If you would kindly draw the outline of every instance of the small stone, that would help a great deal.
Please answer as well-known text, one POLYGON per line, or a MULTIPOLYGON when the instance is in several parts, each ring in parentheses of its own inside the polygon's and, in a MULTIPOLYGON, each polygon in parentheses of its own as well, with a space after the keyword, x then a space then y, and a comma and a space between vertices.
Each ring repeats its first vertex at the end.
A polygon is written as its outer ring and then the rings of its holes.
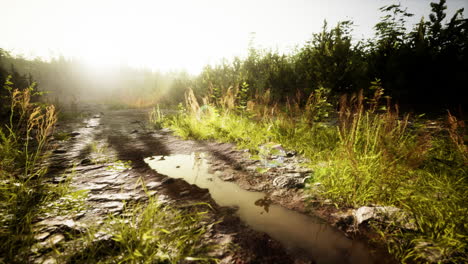
POLYGON ((412 230, 416 230, 415 220, 409 214, 405 212, 401 209, 391 206, 377 206, 373 207, 369 206, 363 206, 354 211, 354 216, 358 225, 366 221, 370 220, 374 220, 382 222, 391 223, 396 223, 402 227, 406 229, 412 230))
POLYGON ((252 171, 256 171, 257 170, 257 166, 249 166, 245 168, 247 169, 246 170, 252 171))
POLYGON ((417 242, 414 248, 417 252, 424 256, 424 257, 428 262, 429 263, 439 263, 443 260, 443 256, 444 256, 443 252, 439 247, 435 247, 434 244, 426 241, 419 241, 421 242, 417 242))
POLYGON ((55 234, 51 236, 47 239, 47 240, 43 242, 43 245, 53 246, 62 241, 65 239, 64 235, 60 234, 55 234))
POLYGON ((154 189, 162 185, 162 183, 160 182, 150 182, 145 184, 146 188, 150 190, 153 189, 154 189))
POLYGON ((277 176, 273 181, 273 186, 277 187, 278 188, 298 188, 303 186, 304 184, 304 179, 296 177, 284 176, 277 176))
POLYGON ((224 181, 234 181, 235 179, 233 174, 229 174, 231 175, 227 175, 223 177, 219 177, 224 181))
POLYGON ((95 241, 99 241, 108 240, 112 238, 112 235, 106 232, 102 231, 99 231, 94 234, 95 241))
POLYGON ((185 191, 183 191, 178 194, 181 196, 185 196, 189 194, 191 192, 187 190, 185 191))
POLYGON ((41 241, 48 237, 51 234, 48 232, 45 232, 37 234, 34 236, 34 239, 41 241))

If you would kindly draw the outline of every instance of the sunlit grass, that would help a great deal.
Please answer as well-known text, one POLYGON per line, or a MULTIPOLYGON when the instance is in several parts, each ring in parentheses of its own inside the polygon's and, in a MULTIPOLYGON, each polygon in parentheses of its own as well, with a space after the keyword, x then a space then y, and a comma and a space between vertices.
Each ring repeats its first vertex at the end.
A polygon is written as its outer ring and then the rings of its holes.
POLYGON ((33 221, 37 220, 37 216, 47 211, 46 205, 52 202, 68 191, 67 184, 55 185, 47 183, 44 178, 47 168, 41 165, 47 151, 49 137, 52 133, 57 120, 54 106, 40 106, 30 101, 34 91, 34 86, 24 90, 13 89, 11 83, 8 78, 4 88, 9 91, 10 114, 8 123, 0 129, 0 250, 2 261, 11 262, 24 262, 30 253, 30 248, 34 241, 34 231, 32 227, 33 221))
MULTIPOLYGON (((392 253, 404 262, 433 260, 443 262, 466 259, 468 255, 466 249, 468 247, 467 226, 468 183, 466 165, 467 157, 463 124, 450 115, 447 126, 442 124, 437 131, 431 131, 425 128, 424 123, 408 116, 402 116, 388 106, 384 111, 377 110, 378 98, 371 100, 367 107, 363 95, 348 99, 343 97, 336 122, 324 122, 323 118, 316 119, 310 116, 306 118, 297 110, 295 116, 278 111, 273 114, 263 111, 258 112, 234 110, 224 105, 207 113, 201 112, 194 98, 187 100, 190 111, 181 111, 178 115, 166 118, 163 123, 181 137, 202 140, 214 139, 224 142, 235 142, 239 148, 248 148, 254 155, 259 152, 262 145, 271 142, 280 143, 284 148, 296 151, 308 159, 309 165, 314 171, 308 183, 320 183, 319 188, 306 188, 310 195, 321 200, 329 199, 338 207, 357 207, 371 205, 395 206, 404 210, 414 219, 416 230, 408 231, 397 224, 376 226, 392 253)), ((315 106, 305 106, 313 109, 318 104, 311 102, 315 106)))
POLYGON ((65 252, 59 259, 63 258, 69 263, 183 263, 187 262, 206 263, 217 263, 216 259, 208 255, 215 246, 206 241, 204 237, 209 226, 203 224, 204 215, 209 208, 202 205, 195 206, 190 210, 175 209, 158 202, 155 197, 150 197, 148 203, 129 205, 120 216, 110 216, 102 226, 93 228, 87 235, 76 241, 77 245, 72 252, 65 252), (108 235, 109 239, 101 241, 95 238, 99 233, 108 235))

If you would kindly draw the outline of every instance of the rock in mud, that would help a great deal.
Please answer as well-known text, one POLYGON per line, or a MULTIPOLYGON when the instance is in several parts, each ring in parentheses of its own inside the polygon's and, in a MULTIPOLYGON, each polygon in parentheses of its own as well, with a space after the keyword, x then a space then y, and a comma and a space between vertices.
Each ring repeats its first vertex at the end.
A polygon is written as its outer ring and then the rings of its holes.
POLYGON ((426 241, 419 241, 421 242, 417 242, 414 249, 421 255, 423 255, 427 262, 428 263, 446 263, 442 261, 445 259, 444 258, 444 255, 440 247, 435 246, 434 244, 426 241))
POLYGON ((163 184, 160 182, 156 182, 152 181, 154 182, 149 182, 145 184, 145 187, 149 190, 155 189, 163 184))
POLYGON ((47 239, 47 240, 43 242, 46 245, 51 245, 49 246, 55 245, 60 242, 64 240, 65 239, 64 235, 60 234, 55 234, 51 236, 47 239))
POLYGON ((224 181, 234 181, 235 179, 233 174, 229 174, 229 175, 220 176, 220 179, 224 181))
POLYGON ((191 193, 189 192, 191 191, 186 190, 179 193, 180 196, 186 196, 191 193))
POLYGON ((371 220, 388 223, 396 223, 403 228, 411 230, 417 230, 414 219, 401 209, 395 207, 389 206, 378 206, 374 207, 364 206, 357 209, 352 213, 355 219, 355 223, 358 225, 366 221, 371 220))
POLYGON ((48 237, 50 234, 50 232, 45 232, 37 234, 34 237, 35 240, 41 241, 48 237))
MULTIPOLYGON (((79 233, 83 233, 85 227, 81 224, 76 222, 72 219, 68 217, 64 217, 59 216, 52 218, 45 219, 37 223, 36 224, 36 229, 43 230, 43 229, 47 230, 52 231, 60 230, 62 232, 78 234, 79 233)), ((39 237, 45 235, 43 232, 39 237)))
POLYGON ((276 177, 273 181, 273 186, 277 188, 300 188, 304 186, 304 183, 306 178, 291 176, 283 175, 285 176, 280 176, 276 177))

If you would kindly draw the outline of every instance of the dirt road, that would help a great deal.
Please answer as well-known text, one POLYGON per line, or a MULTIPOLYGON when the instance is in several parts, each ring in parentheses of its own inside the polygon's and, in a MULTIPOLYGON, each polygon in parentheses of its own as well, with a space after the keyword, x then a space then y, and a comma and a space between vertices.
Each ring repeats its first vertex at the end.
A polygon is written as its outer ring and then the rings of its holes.
MULTIPOLYGON (((313 250, 305 250, 279 242, 266 233, 253 230, 236 212, 238 208, 226 206, 221 207, 214 201, 208 190, 192 185, 181 179, 175 179, 158 173, 145 162, 145 158, 157 156, 189 155, 194 152, 207 154, 211 172, 227 181, 234 181, 244 189, 267 192, 269 200, 300 212, 306 212, 304 197, 300 189, 275 188, 266 178, 271 176, 253 175, 251 168, 255 166, 255 162, 245 157, 245 153, 230 144, 211 142, 184 141, 172 135, 170 131, 164 129, 156 131, 147 126, 147 110, 107 110, 103 107, 89 106, 83 108, 73 119, 61 122, 57 131, 71 136, 68 140, 56 140, 52 142, 55 148, 53 155, 49 158, 50 174, 53 183, 59 183, 65 180, 67 174, 73 173, 72 186, 80 190, 89 190, 86 200, 87 209, 71 215, 44 217, 37 225, 40 230, 38 239, 42 245, 60 243, 70 239, 65 232, 80 232, 88 226, 101 223, 110 214, 118 214, 122 212, 125 203, 146 201, 149 195, 157 196, 159 200, 177 207, 203 202, 210 204, 213 209, 209 211, 209 222, 214 223, 208 233, 207 240, 223 246, 212 254, 223 263, 326 263, 363 263, 383 263, 364 251, 368 250, 357 242, 340 238, 340 242, 326 241, 316 242, 317 252, 313 250), (320 248, 321 244, 333 246, 335 253, 328 253, 326 246, 320 248), (147 191, 142 191, 141 182, 145 183, 147 191), (234 251, 232 245, 236 245, 234 251)), ((35 262, 42 263, 51 260, 51 254, 42 254, 35 258, 35 262)), ((102 234, 101 240, 109 239, 109 234, 102 234)), ((287 230, 287 219, 277 219, 285 222, 287 230)), ((284 172, 277 171, 278 176, 284 172)), ((330 232, 339 233, 335 229, 330 232)))

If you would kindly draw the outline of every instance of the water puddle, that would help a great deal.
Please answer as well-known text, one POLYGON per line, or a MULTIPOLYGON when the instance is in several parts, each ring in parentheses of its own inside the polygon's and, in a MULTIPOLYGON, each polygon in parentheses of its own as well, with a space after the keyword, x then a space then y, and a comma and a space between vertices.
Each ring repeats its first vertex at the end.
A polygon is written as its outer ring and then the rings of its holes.
POLYGON ((261 192, 252 192, 243 190, 234 183, 223 181, 216 176, 208 172, 208 164, 202 153, 194 153, 189 155, 156 156, 144 159, 151 168, 162 174, 175 178, 183 179, 190 184, 194 184, 201 188, 209 189, 210 194, 217 203, 222 206, 235 206, 239 208, 237 215, 254 230, 265 232, 291 250, 305 252, 309 255, 318 263, 377 263, 382 262, 372 258, 367 247, 362 243, 348 239, 340 232, 317 218, 307 216, 271 203, 270 198, 261 192))

